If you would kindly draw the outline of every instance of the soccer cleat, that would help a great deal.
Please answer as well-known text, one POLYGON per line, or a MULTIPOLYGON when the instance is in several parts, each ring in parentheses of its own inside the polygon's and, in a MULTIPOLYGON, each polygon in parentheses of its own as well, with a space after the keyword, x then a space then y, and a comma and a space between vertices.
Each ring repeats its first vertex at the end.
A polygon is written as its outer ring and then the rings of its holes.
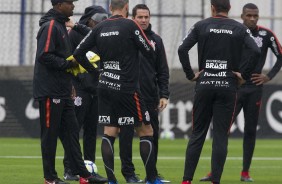
POLYGON ((54 180, 46 180, 46 178, 44 184, 70 184, 66 182, 65 182, 59 178, 58 178, 54 180))
POLYGON ((144 181, 139 178, 135 173, 133 176, 128 177, 124 178, 126 179, 126 183, 144 183, 144 181))
POLYGON ((80 184, 95 184, 100 183, 104 183, 106 182, 102 181, 94 176, 92 174, 91 176, 86 178, 80 177, 80 184))
POLYGON ((192 184, 191 181, 183 181, 182 184, 192 184))
POLYGON ((109 181, 108 184, 118 184, 118 182, 116 181, 109 181))
POLYGON ((247 171, 242 171, 241 174, 241 181, 246 182, 253 182, 254 180, 249 176, 249 172, 247 171))
POLYGON ((72 181, 79 181, 79 176, 75 175, 71 174, 73 173, 65 172, 63 178, 65 179, 63 180, 72 181))
POLYGON ((211 181, 212 178, 210 177, 212 177, 211 174, 212 176, 211 172, 209 173, 204 177, 199 180, 202 181, 211 181))
POLYGON ((97 173, 92 173, 91 175, 93 176, 102 183, 104 183, 108 182, 108 179, 103 177, 97 173))
POLYGON ((158 174, 157 178, 163 183, 170 183, 172 181, 166 180, 165 180, 163 176, 160 174, 158 174))
POLYGON ((163 184, 163 183, 160 179, 156 178, 154 182, 151 182, 147 181, 146 184, 163 184))

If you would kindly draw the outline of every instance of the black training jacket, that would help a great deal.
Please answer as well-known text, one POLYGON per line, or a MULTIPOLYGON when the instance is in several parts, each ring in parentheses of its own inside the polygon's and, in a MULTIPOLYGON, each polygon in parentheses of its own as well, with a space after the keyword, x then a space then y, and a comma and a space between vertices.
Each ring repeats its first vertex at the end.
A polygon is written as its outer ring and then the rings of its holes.
MULTIPOLYGON (((198 42, 198 65, 199 71, 203 71, 197 81, 195 89, 218 89, 237 90, 237 79, 235 75, 232 71, 239 71, 241 60, 243 47, 249 50, 250 57, 254 58, 255 56, 259 56, 260 50, 254 41, 248 28, 242 24, 236 21, 223 16, 216 16, 218 17, 213 17, 200 21, 193 26, 188 33, 188 34, 184 39, 178 50, 179 58, 186 76, 191 81, 195 75, 191 68, 188 51, 198 42)), ((245 71, 242 71, 242 77, 247 80, 250 76, 251 72, 255 65, 254 59, 250 59, 245 71)))
POLYGON ((103 71, 102 71, 99 82, 98 87, 99 88, 109 89, 126 93, 134 93, 139 87, 139 64, 138 53, 139 49, 145 57, 154 57, 154 51, 142 30, 137 24, 137 23, 129 19, 124 18, 119 15, 117 15, 103 21, 96 26, 82 41, 75 51, 74 56, 79 63, 89 72, 95 71, 94 67, 88 62, 85 53, 92 48, 96 46, 98 55, 100 56, 100 66, 103 71))
POLYGON ((160 36, 154 33, 151 29, 151 25, 149 25, 148 29, 143 31, 148 39, 155 48, 156 58, 145 58, 140 52, 140 64, 141 68, 140 75, 140 84, 141 92, 143 96, 146 103, 150 103, 159 104, 159 98, 169 98, 169 71, 168 67, 166 54, 163 42, 160 36))
MULTIPOLYGON (((256 66, 252 73, 256 73, 259 74, 261 73, 265 63, 269 47, 271 49, 273 53, 277 58, 277 59, 271 70, 267 73, 267 76, 271 79, 280 71, 282 64, 282 48, 277 38, 274 33, 270 30, 261 26, 257 26, 257 28, 251 31, 255 41, 261 51, 261 55, 259 58, 256 66)), ((243 85, 246 87, 258 87, 251 80, 247 80, 245 84, 243 85)), ((246 62, 242 62, 242 69, 246 69, 246 62)), ((242 58, 246 58, 248 57, 248 53, 244 53, 246 54, 242 58)), ((262 85, 258 86, 262 88, 262 85)), ((242 60, 246 61, 246 59, 242 60)))
POLYGON ((39 21, 40 29, 37 35, 37 48, 34 71, 33 85, 34 99, 40 99, 48 97, 53 98, 70 98, 71 94, 71 78, 70 74, 66 72, 66 69, 72 67, 72 63, 71 63, 65 59, 72 54, 67 30, 65 26, 65 22, 69 20, 67 17, 51 8, 39 21))

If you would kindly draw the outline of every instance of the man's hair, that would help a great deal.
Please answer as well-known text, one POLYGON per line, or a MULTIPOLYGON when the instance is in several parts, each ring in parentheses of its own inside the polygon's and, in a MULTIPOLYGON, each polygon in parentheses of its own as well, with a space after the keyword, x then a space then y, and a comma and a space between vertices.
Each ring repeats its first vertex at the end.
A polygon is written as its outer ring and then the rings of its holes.
POLYGON ((119 10, 123 9, 125 5, 129 3, 129 0, 111 0, 111 3, 110 4, 113 10, 119 10))
POLYGON ((251 3, 248 3, 244 5, 242 11, 244 12, 245 9, 250 9, 255 10, 253 9, 258 9, 258 8, 255 4, 251 3))
POLYGON ((134 18, 137 14, 137 10, 140 9, 148 10, 149 11, 149 15, 150 15, 150 11, 147 5, 143 4, 137 4, 132 10, 132 15, 134 18))
POLYGON ((217 13, 221 12, 225 12, 228 13, 231 7, 230 5, 230 1, 228 0, 211 0, 211 5, 212 5, 214 6, 217 13))

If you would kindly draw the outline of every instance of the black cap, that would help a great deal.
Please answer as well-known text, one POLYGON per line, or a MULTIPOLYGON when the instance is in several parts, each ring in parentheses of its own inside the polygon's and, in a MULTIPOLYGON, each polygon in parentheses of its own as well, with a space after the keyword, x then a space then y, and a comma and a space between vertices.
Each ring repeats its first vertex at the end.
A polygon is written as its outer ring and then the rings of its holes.
POLYGON ((100 6, 98 6, 92 5, 94 6, 90 6, 85 9, 84 15, 80 18, 79 23, 84 24, 86 25, 88 20, 91 18, 92 19, 96 22, 100 22, 103 21, 103 20, 108 18, 108 14, 106 10, 100 6))
POLYGON ((52 5, 55 5, 59 3, 68 2, 79 1, 77 0, 51 0, 52 5))

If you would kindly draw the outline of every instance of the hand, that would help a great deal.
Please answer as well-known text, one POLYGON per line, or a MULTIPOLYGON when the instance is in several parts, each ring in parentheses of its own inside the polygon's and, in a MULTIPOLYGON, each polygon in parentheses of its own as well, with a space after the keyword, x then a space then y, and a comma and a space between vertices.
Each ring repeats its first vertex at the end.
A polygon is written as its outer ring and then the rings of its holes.
POLYGON ((254 83, 258 86, 259 85, 261 85, 268 82, 269 80, 270 82, 270 78, 266 75, 262 74, 252 74, 252 75, 251 79, 253 83, 254 83))
POLYGON ((241 74, 242 73, 236 72, 233 71, 233 72, 236 76, 238 80, 238 86, 240 86, 246 82, 243 78, 241 74))
POLYGON ((75 25, 74 20, 70 17, 68 18, 71 19, 67 22, 65 24, 66 27, 73 28, 75 25))
POLYGON ((70 61, 70 66, 71 68, 76 67, 78 66, 78 62, 76 60, 73 56, 72 54, 71 56, 70 56, 65 60, 70 61))
POLYGON ((98 55, 91 51, 88 51, 86 54, 86 56, 91 64, 95 67, 93 68, 98 68, 98 64, 97 66, 96 62, 100 61, 100 57, 98 55))
POLYGON ((193 75, 195 75, 193 79, 190 81, 195 81, 199 78, 200 74, 204 71, 202 70, 197 72, 193 75))
POLYGON ((166 107, 168 103, 168 100, 165 98, 161 98, 159 104, 158 108, 160 112, 164 110, 166 107))
POLYGON ((76 96, 76 91, 73 85, 72 88, 71 98, 74 100, 76 96))

